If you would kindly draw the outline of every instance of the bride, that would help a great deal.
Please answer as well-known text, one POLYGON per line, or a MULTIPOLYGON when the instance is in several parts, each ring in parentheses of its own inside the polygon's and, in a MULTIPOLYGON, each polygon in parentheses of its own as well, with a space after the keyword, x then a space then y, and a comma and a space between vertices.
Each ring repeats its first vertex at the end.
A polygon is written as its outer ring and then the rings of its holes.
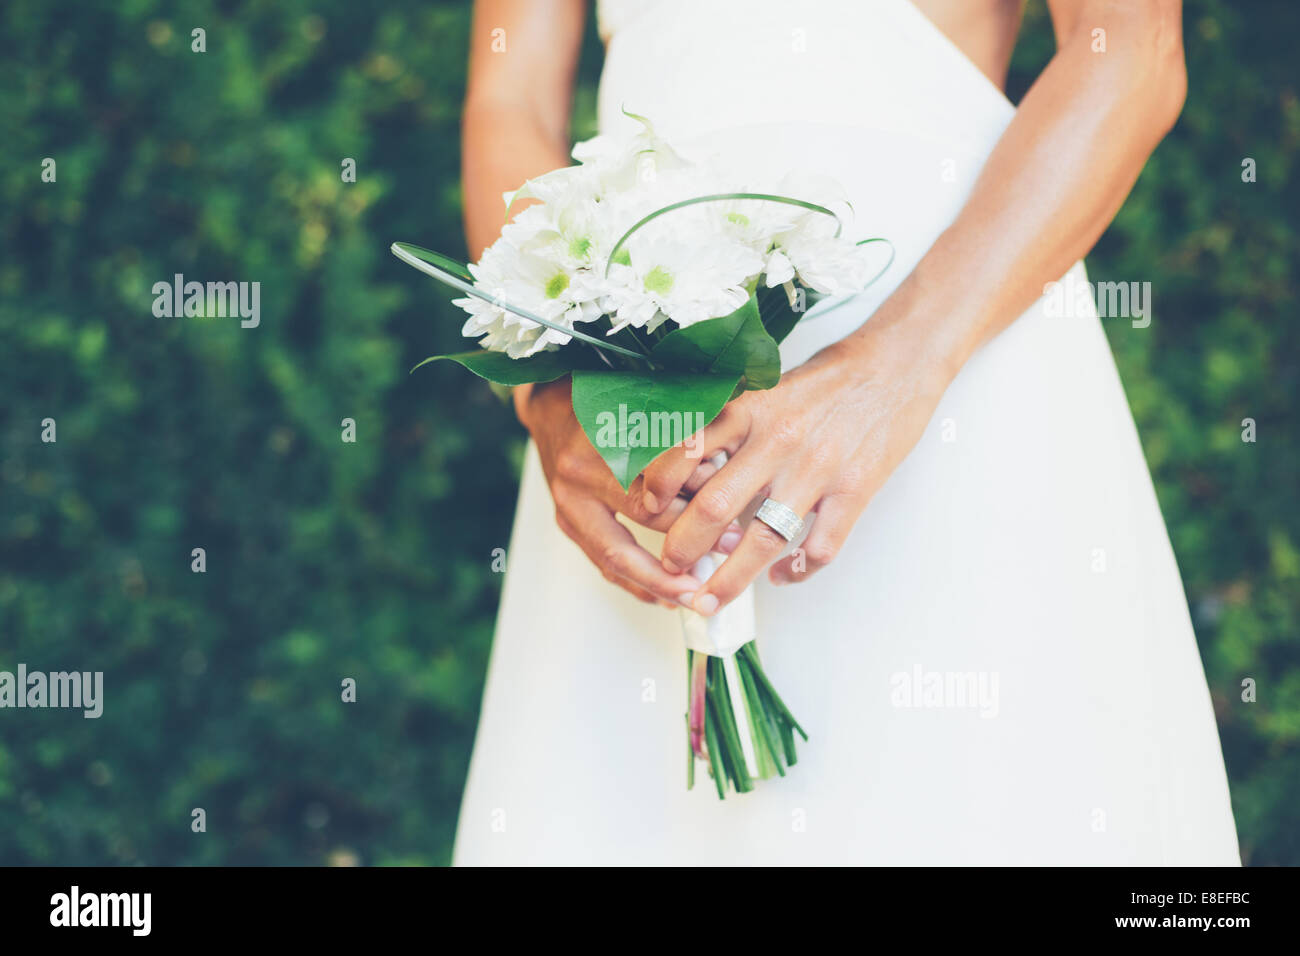
MULTIPOLYGON (((806 319, 782 345, 783 378, 774 390, 744 393, 702 436, 705 448, 729 453, 721 469, 669 450, 624 494, 575 422, 564 382, 515 390, 518 417, 531 433, 482 711, 458 827, 455 863, 820 864, 1240 864, 1214 715, 1173 553, 1101 322, 1093 308, 1052 309, 1048 290, 1087 282, 1081 259, 1113 218, 1153 149, 1178 117, 1185 94, 1180 0, 1049 0, 1059 50, 1017 109, 1001 93, 1020 19, 1020 0, 603 0, 597 10, 607 47, 597 109, 602 133, 634 130, 621 109, 644 115, 683 153, 830 175, 849 193, 860 236, 889 236, 898 256, 884 279, 845 306, 806 319), (677 607, 712 615, 754 582, 763 663, 811 737, 790 775, 721 802, 711 787, 684 788, 685 665, 677 607), (746 509, 768 496, 811 519, 798 551, 746 509), (683 572, 711 548, 732 555, 705 585, 683 572)), ((569 108, 586 9, 582 0, 477 0, 464 124, 464 180, 469 251, 476 255, 500 233, 502 192, 568 161, 569 108)), ((1144 322, 1109 316, 1119 334, 1143 334, 1144 322)))

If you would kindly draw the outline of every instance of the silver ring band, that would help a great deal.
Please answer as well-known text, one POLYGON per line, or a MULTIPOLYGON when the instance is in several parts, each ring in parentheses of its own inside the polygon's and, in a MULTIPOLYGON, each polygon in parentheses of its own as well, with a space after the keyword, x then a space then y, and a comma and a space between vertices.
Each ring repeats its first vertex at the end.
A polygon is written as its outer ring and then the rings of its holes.
POLYGON ((797 513, 787 506, 771 498, 766 498, 756 512, 755 517, 762 521, 784 538, 788 542, 792 542, 804 530, 805 522, 797 513))

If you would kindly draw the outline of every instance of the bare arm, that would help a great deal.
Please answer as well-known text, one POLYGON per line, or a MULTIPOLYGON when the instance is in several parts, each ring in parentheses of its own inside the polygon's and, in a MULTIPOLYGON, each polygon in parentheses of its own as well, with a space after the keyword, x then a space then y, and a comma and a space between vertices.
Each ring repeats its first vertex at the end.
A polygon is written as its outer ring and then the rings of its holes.
MULTIPOLYGON (((569 128, 574 79, 586 17, 585 0, 475 0, 467 94, 464 107, 462 173, 467 244, 474 260, 498 237, 506 219, 502 193, 518 188, 528 179, 569 164, 569 128)), ((675 597, 699 586, 691 576, 666 573, 655 556, 644 550, 614 515, 619 512, 655 530, 666 530, 684 507, 682 503, 653 516, 640 507, 641 495, 629 499, 590 443, 573 414, 567 380, 536 386, 520 386, 513 391, 517 415, 533 437, 555 504, 557 523, 609 580, 644 601, 676 606, 675 597)))
MULTIPOLYGON (((1029 92, 994 150, 961 213, 894 293, 860 329, 819 353, 767 392, 749 392, 729 405, 698 442, 731 453, 730 462, 700 489, 667 535, 662 554, 665 569, 691 567, 723 526, 763 493, 803 514, 817 510, 817 519, 803 546, 806 571, 796 571, 792 557, 778 562, 769 571, 775 584, 799 581, 832 561, 863 509, 919 439, 949 383, 979 346, 1008 326, 1089 250, 1118 210, 1149 156, 1180 113, 1187 86, 1181 40, 1181 0, 1050 0, 1059 50, 1029 92), (1093 52, 1095 29, 1105 30, 1106 52, 1093 52)), ((731 600, 778 555, 786 542, 764 524, 754 521, 732 556, 694 597, 695 608, 708 615, 731 600)), ((657 459, 644 476, 650 510, 674 499, 693 463, 674 449, 657 459)))
POLYGON ((476 0, 473 14, 467 91, 463 114, 462 143, 462 176, 466 235, 471 258, 475 259, 497 238, 506 219, 502 193, 518 188, 524 181, 569 163, 569 125, 574 78, 586 14, 584 0, 476 0))
POLYGON ((1049 0, 1060 48, 1033 86, 988 161, 960 215, 940 237, 879 318, 932 324, 933 343, 954 374, 979 346, 1002 330, 1043 294, 1044 285, 1059 278, 1093 246, 1121 206, 1153 150, 1175 122, 1181 110, 1187 86, 1181 37, 1181 0, 1049 0), (1094 30, 1104 30, 1105 52, 1094 52, 1094 30))

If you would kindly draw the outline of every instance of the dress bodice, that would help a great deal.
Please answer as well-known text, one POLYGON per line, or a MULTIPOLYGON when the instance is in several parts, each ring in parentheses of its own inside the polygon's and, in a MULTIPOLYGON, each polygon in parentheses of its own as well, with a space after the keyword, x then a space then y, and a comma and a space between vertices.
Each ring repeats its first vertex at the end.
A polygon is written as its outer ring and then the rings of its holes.
POLYGON ((627 23, 648 12, 656 5, 657 0, 597 0, 595 7, 598 31, 602 40, 606 42, 627 23))
POLYGON ((600 99, 600 126, 608 132, 628 123, 620 115, 622 107, 665 123, 662 132, 682 137, 723 127, 794 121, 866 127, 940 139, 986 153, 1015 112, 1003 93, 910 0, 597 0, 597 16, 607 49, 600 99))

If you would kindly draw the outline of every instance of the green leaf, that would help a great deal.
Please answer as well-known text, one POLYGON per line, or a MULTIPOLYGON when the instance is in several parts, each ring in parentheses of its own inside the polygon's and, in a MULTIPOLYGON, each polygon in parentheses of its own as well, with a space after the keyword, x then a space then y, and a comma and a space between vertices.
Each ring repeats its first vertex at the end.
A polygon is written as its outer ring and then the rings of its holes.
POLYGON ((550 382, 574 370, 571 358, 565 355, 565 350, 539 352, 527 358, 514 359, 501 352, 481 349, 466 352, 429 357, 412 368, 412 372, 429 363, 442 360, 453 361, 468 369, 480 377, 497 384, 511 386, 539 382, 550 382))
POLYGON ((780 378, 780 358, 777 342, 764 327, 755 296, 751 294, 745 304, 731 314, 674 330, 656 344, 651 353, 653 359, 669 368, 743 378, 745 389, 765 389, 774 386, 780 378))
POLYGON ((636 372, 577 370, 573 372, 572 399, 575 414, 590 441, 625 490, 652 460, 713 420, 733 394, 739 375, 687 373, 644 374, 636 372))
POLYGON ((804 298, 804 309, 797 311, 791 308, 787 294, 783 286, 777 286, 772 288, 760 288, 756 294, 759 309, 765 329, 777 343, 782 342, 805 315, 823 296, 811 289, 801 288, 804 298))

